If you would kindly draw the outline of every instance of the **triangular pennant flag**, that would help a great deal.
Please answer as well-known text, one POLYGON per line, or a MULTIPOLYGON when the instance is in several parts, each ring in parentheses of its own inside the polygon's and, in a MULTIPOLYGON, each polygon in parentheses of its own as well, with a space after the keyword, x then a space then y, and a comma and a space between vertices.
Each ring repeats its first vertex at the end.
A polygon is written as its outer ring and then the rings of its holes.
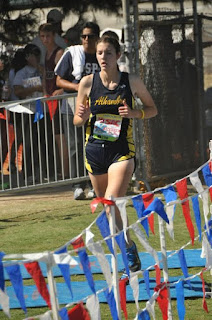
POLYGON ((52 120, 54 116, 58 106, 58 100, 47 100, 46 103, 47 103, 50 117, 51 121, 52 120))
POLYGON ((69 320, 68 312, 67 308, 63 307, 65 308, 63 308, 60 310, 59 311, 59 315, 61 319, 62 320, 69 320))
MULTIPOLYGON (((103 238, 110 236, 110 230, 108 221, 105 210, 103 211, 101 215, 97 218, 96 223, 97 227, 98 227, 103 238)), ((110 251, 114 256, 114 251, 112 245, 112 240, 110 239, 106 239, 108 240, 105 240, 110 251)))
POLYGON ((32 262, 30 263, 25 263, 24 265, 26 269, 33 279, 35 283, 38 290, 38 291, 46 302, 50 309, 51 309, 50 295, 49 294, 48 289, 46 284, 45 279, 43 275, 39 265, 38 262, 32 262))
POLYGON ((203 203, 203 211, 206 227, 207 232, 209 233, 208 218, 209 210, 208 191, 207 189, 202 193, 200 198, 202 199, 203 203))
POLYGON ((177 305, 178 314, 179 318, 179 320, 184 320, 185 318, 185 311, 184 298, 184 294, 183 281, 178 281, 180 282, 177 282, 175 286, 176 288, 177 305))
POLYGON ((158 265, 159 263, 159 261, 157 253, 150 245, 146 238, 144 234, 137 224, 133 224, 132 227, 132 228, 135 233, 135 234, 144 248, 145 248, 155 260, 158 265))
MULTIPOLYGON (((176 205, 174 204, 166 207, 166 212, 168 217, 169 223, 170 224, 166 224, 166 227, 169 234, 172 239, 174 239, 174 230, 173 225, 174 215, 176 207, 176 205)), ((167 204, 170 202, 177 200, 177 194, 174 189, 173 186, 169 186, 169 187, 162 189, 161 190, 165 198, 165 200, 167 204)))
POLYGON ((118 207, 122 220, 123 227, 124 233, 124 235, 126 243, 128 243, 127 232, 126 227, 127 229, 128 221, 126 209, 127 199, 119 199, 117 200, 116 201, 116 206, 118 207))
POLYGON ((90 317, 88 311, 84 308, 83 303, 80 303, 78 304, 70 310, 68 311, 68 315, 70 320, 90 320, 90 317))
POLYGON ((159 285, 160 285, 161 281, 161 274, 159 266, 157 264, 155 265, 154 265, 156 273, 156 284, 159 285))
MULTIPOLYGON (((189 204, 189 200, 182 202, 182 206, 183 212, 187 227, 188 230, 192 241, 192 246, 194 243, 194 227, 191 219, 190 212, 189 204)), ((176 182, 176 185, 179 196, 181 200, 188 198, 187 184, 187 180, 185 179, 179 180, 181 181, 176 182)))
POLYGON ((155 287, 154 289, 156 292, 159 291, 159 295, 157 299, 157 301, 161 310, 163 318, 163 320, 168 320, 168 296, 167 287, 161 288, 163 287, 165 283, 161 283, 161 284, 155 287))
POLYGON ((193 186, 199 194, 200 193, 203 191, 204 191, 204 189, 200 180, 199 176, 197 172, 195 172, 191 174, 190 177, 189 176, 191 182, 193 186))
POLYGON ((201 241, 202 234, 201 219, 200 209, 199 206, 198 195, 194 196, 193 195, 192 200, 193 210, 194 212, 196 224, 198 230, 199 236, 199 241, 201 241))
POLYGON ((13 287, 16 295, 21 307, 24 311, 26 313, 27 313, 24 296, 23 285, 23 281, 19 265, 14 265, 10 266, 6 266, 5 268, 8 274, 13 287))
POLYGON ((92 320, 101 320, 100 306, 99 303, 98 296, 94 294, 89 296, 86 302, 86 306, 90 314, 92 320))
MULTIPOLYGON (((180 262, 181 268, 183 272, 184 277, 187 278, 189 277, 187 265, 184 253, 184 250, 182 249, 180 249, 178 253, 179 260, 180 262)), ((186 280, 186 281, 188 284, 191 289, 191 285, 190 280, 186 280)))
POLYGON ((4 313, 10 318, 10 312, 9 301, 9 297, 0 287, 0 304, 4 313))
POLYGON ((117 311, 116 302, 114 298, 114 295, 112 289, 109 293, 109 290, 107 289, 105 290, 104 291, 104 292, 107 302, 109 306, 112 317, 113 320, 119 320, 117 311))
POLYGON ((122 258, 125 268, 126 272, 128 276, 129 277, 130 277, 129 264, 129 263, 126 252, 126 245, 124 237, 124 235, 123 231, 121 232, 116 236, 115 237, 115 238, 120 249, 122 254, 122 258))
POLYGON ((212 250, 210 245, 205 235, 206 234, 203 234, 202 247, 201 258, 206 258, 206 261, 205 268, 210 268, 212 265, 212 250))
MULTIPOLYGON (((143 200, 145 209, 147 209, 152 202, 154 197, 154 193, 147 193, 142 195, 143 200)), ((154 216, 152 213, 148 218, 149 225, 152 232, 154 235, 154 216)))
MULTIPOLYGON (((143 213, 145 209, 145 207, 143 201, 142 195, 137 195, 132 198, 133 204, 134 207, 137 213, 137 215, 139 219, 143 217, 144 217, 143 213)), ((143 226, 145 231, 146 231, 147 236, 149 237, 149 228, 148 221, 149 220, 145 219, 141 221, 141 225, 143 226)))
POLYGON ((212 219, 210 219, 207 224, 208 225, 204 225, 204 230, 208 230, 208 232, 206 232, 207 237, 209 242, 212 248, 212 219))
POLYGON ((104 251, 102 247, 99 243, 95 243, 93 242, 93 238, 87 236, 88 233, 92 233, 88 230, 86 230, 86 241, 89 238, 88 242, 86 242, 86 245, 88 248, 92 253, 92 254, 96 256, 101 267, 103 273, 108 285, 109 289, 110 291, 112 287, 112 279, 109 262, 108 261, 105 256, 104 251))
POLYGON ((149 208, 145 209, 144 214, 146 215, 153 211, 157 213, 166 223, 169 223, 169 221, 166 213, 164 209, 164 205, 161 200, 156 197, 151 203, 148 207, 149 208))
POLYGON ((106 199, 102 197, 98 197, 93 200, 92 201, 90 205, 92 213, 94 213, 99 203, 103 204, 104 205, 115 206, 115 202, 111 200, 106 199))
POLYGON ((149 314, 150 313, 146 310, 144 310, 139 314, 138 315, 138 320, 151 320, 149 314))
POLYGON ((149 270, 144 270, 143 273, 144 280, 145 282, 146 290, 150 298, 151 296, 149 282, 149 270))
MULTIPOLYGON (((81 249, 77 251, 81 264, 83 268, 83 270, 89 285, 93 293, 95 293, 95 285, 91 271, 90 266, 89 259, 85 249, 81 249)), ((80 237, 76 239, 76 240, 71 243, 74 249, 75 249, 79 248, 84 247, 84 243, 82 237, 80 237)))
POLYGON ((202 171, 204 179, 205 182, 208 187, 212 186, 212 173, 210 169, 209 164, 206 164, 202 169, 202 171))
POLYGON ((122 309, 124 313, 125 319, 128 319, 128 317, 126 305, 126 284, 128 280, 127 278, 123 278, 125 279, 120 279, 119 281, 119 285, 120 299, 121 309, 122 309))
POLYGON ((146 309, 147 309, 149 313, 151 313, 152 316, 154 320, 155 320, 155 302, 157 298, 159 295, 159 293, 158 292, 154 292, 154 293, 151 297, 147 302, 146 305, 146 309))
POLYGON ((137 310, 139 310, 139 305, 138 301, 139 297, 139 287, 138 276, 136 273, 135 275, 131 275, 129 282, 130 282, 130 285, 133 291, 133 295, 136 305, 137 310))
MULTIPOLYGON (((60 269, 64 279, 68 287, 71 294, 72 300, 73 298, 73 294, 71 286, 71 281, 70 268, 69 264, 58 264, 59 269, 60 269)), ((55 254, 67 253, 67 247, 65 247, 59 250, 55 251, 55 254)))
POLYGON ((39 99, 37 100, 36 101, 35 110, 34 123, 40 120, 44 117, 43 108, 41 102, 41 100, 39 99))
POLYGON ((5 287, 4 273, 2 259, 3 258, 5 254, 4 252, 0 252, 0 288, 3 292, 5 287))
POLYGON ((206 300, 205 295, 206 294, 205 289, 205 284, 203 276, 203 272, 200 273, 200 274, 202 282, 202 286, 203 296, 203 309, 208 313, 209 312, 208 309, 206 300))

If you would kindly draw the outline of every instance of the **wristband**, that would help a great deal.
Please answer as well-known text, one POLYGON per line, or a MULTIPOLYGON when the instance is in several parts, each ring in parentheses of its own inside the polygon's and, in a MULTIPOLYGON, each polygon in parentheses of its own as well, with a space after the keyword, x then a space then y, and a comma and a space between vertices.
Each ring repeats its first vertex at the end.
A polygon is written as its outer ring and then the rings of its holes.
POLYGON ((141 111, 141 117, 140 115, 139 119, 144 119, 145 115, 145 113, 143 109, 139 110, 141 111))

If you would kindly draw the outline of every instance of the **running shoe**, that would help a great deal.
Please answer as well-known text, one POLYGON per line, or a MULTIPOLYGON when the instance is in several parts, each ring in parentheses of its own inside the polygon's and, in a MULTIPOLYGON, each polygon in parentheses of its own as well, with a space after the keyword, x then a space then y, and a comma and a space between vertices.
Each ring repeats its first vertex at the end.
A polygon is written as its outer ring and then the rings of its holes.
MULTIPOLYGON (((133 245, 129 248, 126 249, 126 253, 128 260, 128 265, 131 272, 135 272, 141 270, 141 262, 138 253, 137 248, 135 243, 133 241, 133 245)), ((123 273, 120 279, 122 280, 128 278, 128 276, 125 269, 124 271, 123 269, 123 273)))
POLYGON ((85 198, 85 194, 82 188, 76 188, 74 192, 74 199, 77 200, 84 200, 85 198))

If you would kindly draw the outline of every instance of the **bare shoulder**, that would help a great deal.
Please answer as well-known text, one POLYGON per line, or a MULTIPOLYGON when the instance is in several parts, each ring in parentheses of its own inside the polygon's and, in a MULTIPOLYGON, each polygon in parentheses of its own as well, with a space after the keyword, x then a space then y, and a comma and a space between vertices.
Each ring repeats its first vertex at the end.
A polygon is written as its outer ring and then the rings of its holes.
POLYGON ((93 79, 93 74, 91 74, 86 76, 85 76, 81 79, 80 84, 80 86, 84 86, 82 87, 87 88, 91 87, 93 79))
POLYGON ((134 94, 137 93, 142 90, 145 89, 145 86, 143 81, 139 75, 135 74, 129 74, 129 81, 132 93, 134 94))

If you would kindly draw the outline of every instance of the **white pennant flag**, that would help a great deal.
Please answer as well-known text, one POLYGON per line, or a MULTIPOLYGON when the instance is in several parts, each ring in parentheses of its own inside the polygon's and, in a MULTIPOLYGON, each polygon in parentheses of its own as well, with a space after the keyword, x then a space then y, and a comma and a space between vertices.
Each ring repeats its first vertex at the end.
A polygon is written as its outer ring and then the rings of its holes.
POLYGON ((207 268, 212 267, 212 250, 210 245, 205 235, 206 234, 203 234, 202 247, 201 258, 206 258, 206 263, 205 267, 207 268))
POLYGON ((147 240, 144 234, 138 226, 139 225, 136 224, 132 225, 132 229, 133 229, 137 237, 143 246, 152 256, 155 260, 156 264, 160 265, 159 264, 159 261, 157 253, 150 245, 147 240))
POLYGON ((136 305, 138 312, 139 310, 139 305, 138 301, 139 295, 139 288, 138 277, 137 275, 133 275, 133 273, 131 273, 130 278, 130 285, 133 291, 133 295, 136 305))
POLYGON ((202 194, 202 198, 201 196, 203 203, 203 211, 206 227, 206 229, 209 235, 208 217, 207 219, 209 212, 209 206, 208 199, 209 201, 208 196, 208 190, 206 189, 202 194))
POLYGON ((48 310, 50 311, 48 311, 44 314, 39 317, 40 320, 52 320, 52 311, 48 310))
POLYGON ((112 279, 109 262, 108 261, 106 258, 104 251, 99 243, 94 243, 92 235, 93 234, 89 231, 91 230, 86 230, 86 244, 87 248, 92 252, 93 256, 94 254, 97 258, 99 263, 109 288, 109 291, 111 291, 112 287, 112 279))
POLYGON ((191 183, 198 193, 200 193, 204 191, 204 189, 201 182, 199 178, 199 176, 197 172, 193 172, 190 176, 189 179, 190 177, 190 181, 191 183))
POLYGON ((86 302, 86 306, 90 314, 91 318, 91 320, 101 320, 101 316, 100 309, 99 301, 97 295, 93 294, 94 295, 89 296, 86 302))
POLYGON ((166 223, 166 227, 169 234, 172 239, 174 240, 174 234, 173 223, 174 215, 175 205, 169 205, 171 206, 166 206, 166 208, 165 208, 167 216, 169 220, 169 223, 166 223))
POLYGON ((58 254, 53 254, 53 259, 54 257, 55 264, 66 264, 71 266, 75 266, 79 264, 78 263, 72 256, 67 253, 62 253, 58 254))
POLYGON ((154 294, 152 296, 146 304, 146 308, 148 311, 152 316, 154 320, 155 320, 155 301, 159 295, 159 293, 158 292, 154 292, 154 294))
POLYGON ((3 312, 10 318, 11 318, 10 314, 9 301, 9 297, 5 292, 0 289, 0 303, 2 307, 3 312))
POLYGON ((128 240, 126 232, 127 232, 126 227, 127 229, 127 218, 126 207, 127 199, 120 199, 122 200, 117 200, 115 201, 118 208, 119 209, 122 220, 123 225, 124 235, 126 243, 128 243, 128 240))

